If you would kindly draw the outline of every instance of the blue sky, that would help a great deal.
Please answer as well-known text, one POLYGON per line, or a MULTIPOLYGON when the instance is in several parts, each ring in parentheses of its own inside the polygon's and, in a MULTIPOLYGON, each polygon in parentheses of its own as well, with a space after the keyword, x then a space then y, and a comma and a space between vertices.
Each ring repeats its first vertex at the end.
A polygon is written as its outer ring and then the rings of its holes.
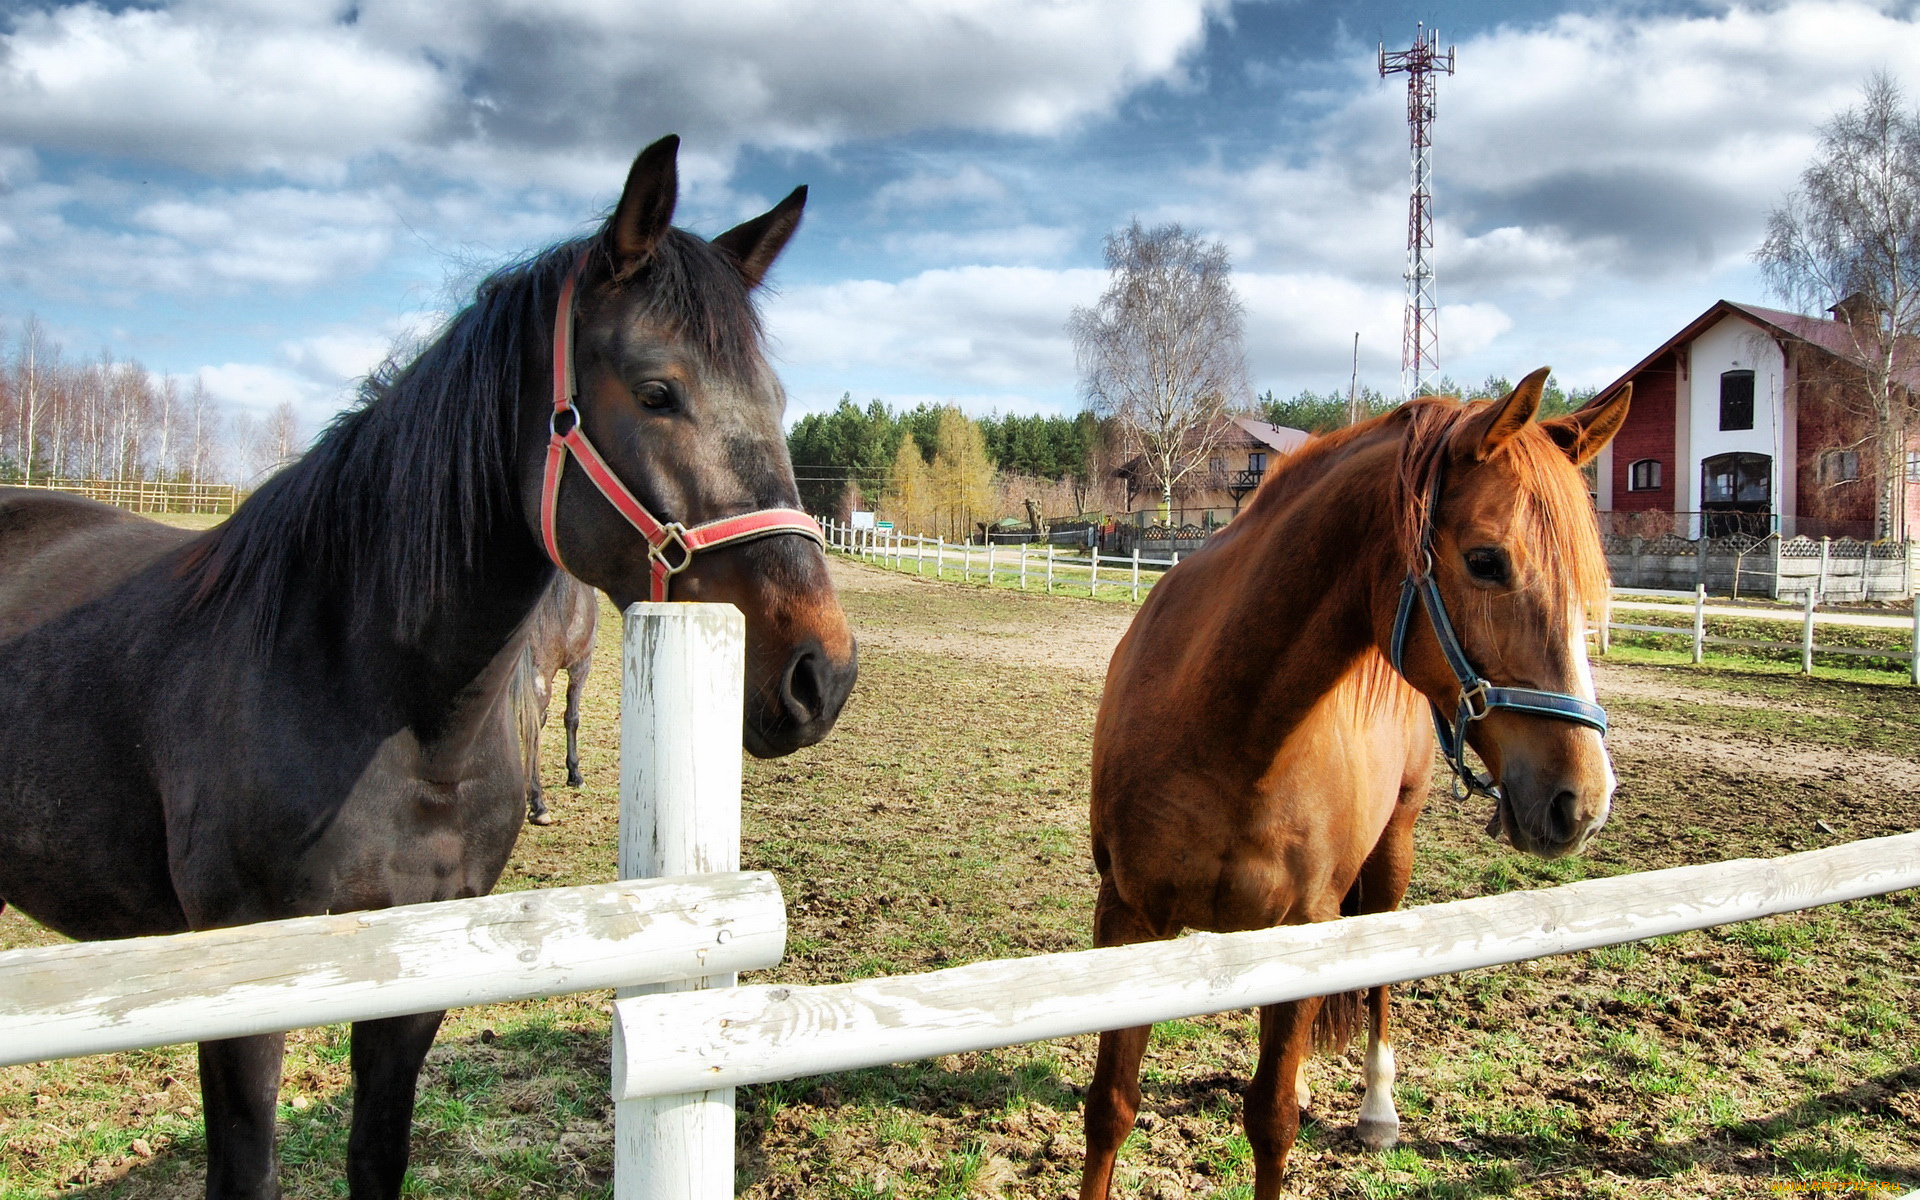
POLYGON ((1868 72, 1886 68, 1919 98, 1920 29, 1911 5, 1832 0, 1763 3, 1229 3, 1225 0, 487 0, 232 0, 56 5, 0 2, 0 334, 32 311, 76 358, 108 351, 159 372, 201 376, 221 400, 260 411, 290 399, 313 429, 396 340, 432 328, 484 268, 588 227, 612 202, 633 152, 664 132, 683 135, 681 225, 711 234, 809 183, 808 218, 776 272, 765 309, 794 416, 838 399, 956 400, 972 411, 1072 411, 1077 405, 1067 314, 1102 290, 1101 238, 1130 219, 1178 222, 1229 245, 1247 315, 1253 389, 1345 388, 1354 333, 1360 333, 1362 381, 1397 389, 1407 184, 1404 82, 1377 78, 1376 43, 1405 47, 1422 19, 1459 47, 1459 74, 1441 81, 1435 159, 1442 370, 1465 382, 1551 363, 1568 385, 1605 383, 1718 298, 1767 300, 1749 257, 1765 218, 1809 158, 1818 122, 1853 101, 1868 72))

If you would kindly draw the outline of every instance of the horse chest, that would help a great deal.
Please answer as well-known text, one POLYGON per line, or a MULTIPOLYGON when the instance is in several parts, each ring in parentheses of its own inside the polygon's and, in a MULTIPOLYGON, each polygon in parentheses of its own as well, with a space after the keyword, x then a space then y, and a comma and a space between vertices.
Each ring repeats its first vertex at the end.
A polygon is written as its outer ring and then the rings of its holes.
POLYGON ((480 895, 490 890, 508 858, 520 827, 522 805, 519 778, 505 746, 483 745, 469 772, 456 784, 423 780, 414 769, 419 761, 417 743, 405 731, 388 739, 352 789, 330 827, 314 848, 315 874, 331 881, 328 908, 338 911, 480 895))

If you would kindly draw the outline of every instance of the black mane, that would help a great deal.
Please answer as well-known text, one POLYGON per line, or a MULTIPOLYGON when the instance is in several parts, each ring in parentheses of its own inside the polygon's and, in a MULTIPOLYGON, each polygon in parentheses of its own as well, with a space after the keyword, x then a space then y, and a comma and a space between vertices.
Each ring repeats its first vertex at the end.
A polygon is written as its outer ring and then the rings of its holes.
MULTIPOLYGON (((294 577, 345 584, 351 596, 353 628, 413 640, 478 565, 483 550, 506 523, 521 520, 513 480, 524 363, 550 354, 551 326, 562 281, 582 252, 604 247, 603 237, 561 243, 492 274, 477 287, 475 298, 412 362, 378 368, 361 387, 360 404, 335 418, 303 457, 266 482, 230 519, 197 545, 188 570, 197 581, 193 602, 249 624, 256 648, 270 644, 294 577)), ((644 267, 621 287, 637 294, 639 312, 698 349, 723 370, 748 371, 759 361, 760 323, 746 288, 727 255, 699 238, 673 228, 644 267)))

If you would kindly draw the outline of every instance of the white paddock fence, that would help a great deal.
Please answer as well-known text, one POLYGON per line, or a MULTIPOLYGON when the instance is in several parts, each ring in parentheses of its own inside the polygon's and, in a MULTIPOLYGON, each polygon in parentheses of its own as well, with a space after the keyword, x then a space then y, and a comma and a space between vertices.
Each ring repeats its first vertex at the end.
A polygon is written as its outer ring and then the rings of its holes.
POLYGON ((1069 586, 1085 589, 1088 598, 1126 593, 1134 602, 1182 557, 1176 550, 1170 559, 1143 558, 1136 549, 1128 556, 1104 555, 1090 548, 1083 554, 1066 554, 1053 544, 1004 546, 991 543, 983 546, 906 534, 898 530, 854 529, 829 517, 821 519, 830 548, 868 562, 939 579, 956 577, 962 582, 1001 583, 1051 594, 1069 586))
MULTIPOLYGON (((1178 551, 1169 559, 1141 558, 1137 549, 1128 557, 1089 553, 1078 556, 1061 554, 1056 546, 983 546, 904 534, 897 530, 853 529, 828 517, 822 521, 831 549, 873 564, 933 578, 1006 585, 1052 593, 1070 585, 1092 598, 1125 594, 1134 602, 1181 559, 1178 551)), ((1613 620, 1588 631, 1605 654, 1613 631, 1654 633, 1690 639, 1693 662, 1702 662, 1707 644, 1800 652, 1802 674, 1812 674, 1814 655, 1838 655, 1907 661, 1910 682, 1920 686, 1920 594, 1914 597, 1907 649, 1820 644, 1815 637, 1820 615, 1814 611, 1815 592, 1805 591, 1801 612, 1755 608, 1740 611, 1735 619, 1802 623, 1801 638, 1793 642, 1723 636, 1706 632, 1708 598, 1703 584, 1692 591, 1628 587, 1612 587, 1615 596, 1654 596, 1692 602, 1692 626, 1664 626, 1613 620)), ((1736 616, 1722 612, 1715 619, 1736 616)))
POLYGON ((738 868, 745 625, 737 611, 717 605, 636 605, 627 613, 623 659, 620 870, 630 881, 289 921, 168 937, 31 949, 0 954, 0 1062, 13 1063, 614 986, 624 989, 614 1006, 615 1196, 622 1200, 722 1200, 734 1193, 734 1087, 1199 1015, 1634 941, 1920 886, 1920 832, 1764 860, 1742 860, 1601 879, 1313 925, 979 963, 930 973, 821 986, 735 986, 734 971, 774 965, 783 951, 786 923, 776 881, 738 868))

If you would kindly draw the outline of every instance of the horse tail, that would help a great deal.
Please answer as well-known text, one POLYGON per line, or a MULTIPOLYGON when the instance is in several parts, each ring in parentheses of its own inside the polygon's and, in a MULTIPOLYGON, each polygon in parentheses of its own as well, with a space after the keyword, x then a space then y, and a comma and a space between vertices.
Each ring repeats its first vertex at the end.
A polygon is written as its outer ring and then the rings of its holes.
POLYGON ((532 642, 530 638, 523 646, 510 681, 509 692, 515 726, 518 735, 527 796, 531 796, 538 772, 537 740, 545 715, 539 696, 538 673, 532 642))
MULTIPOLYGON (((1368 1011, 1366 1003, 1368 991, 1356 990, 1325 997, 1314 1024, 1313 1043, 1316 1051, 1337 1055, 1344 1052, 1355 1033, 1361 1029, 1368 1011)), ((1341 904, 1341 917, 1357 915, 1362 912, 1361 899, 1363 871, 1350 887, 1341 904)))

